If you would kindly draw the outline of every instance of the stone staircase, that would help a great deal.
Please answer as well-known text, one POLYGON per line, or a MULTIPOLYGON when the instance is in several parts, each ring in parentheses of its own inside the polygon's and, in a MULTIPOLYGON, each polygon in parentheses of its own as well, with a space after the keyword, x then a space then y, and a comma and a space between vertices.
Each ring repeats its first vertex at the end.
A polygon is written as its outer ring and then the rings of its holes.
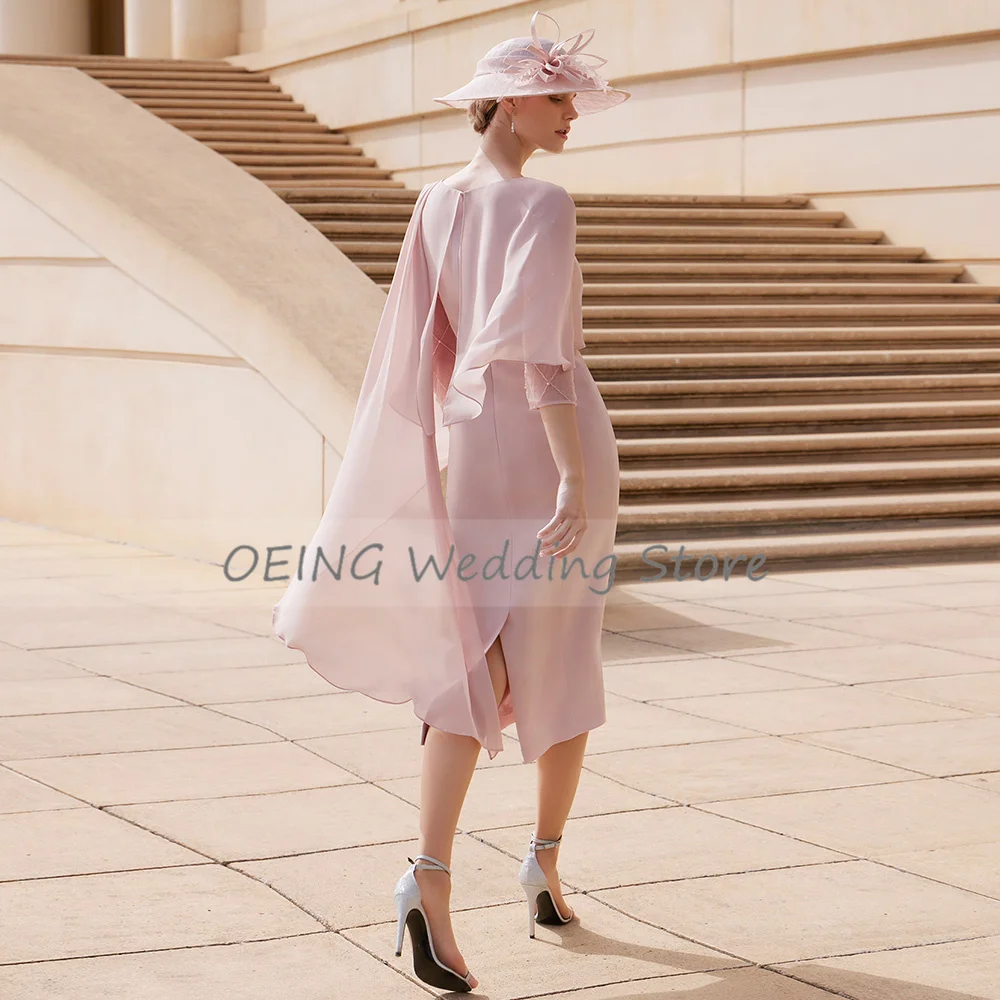
MULTIPOLYGON (((685 576, 698 556, 765 556, 763 570, 1000 558, 1000 288, 971 283, 960 265, 929 261, 922 247, 892 245, 881 231, 852 228, 843 212, 814 210, 805 196, 578 195, 578 258, 583 268, 586 359, 607 403, 617 435, 622 466, 617 580, 655 576, 660 570, 641 558, 648 545, 667 546, 648 553, 673 575, 680 544, 685 576)), ((80 57, 69 59, 7 57, 13 61, 74 65, 252 173, 329 238, 381 287, 388 288, 416 194, 341 134, 328 128, 261 74, 217 62, 80 57)), ((710 576, 714 564, 707 558, 698 575, 710 576)))

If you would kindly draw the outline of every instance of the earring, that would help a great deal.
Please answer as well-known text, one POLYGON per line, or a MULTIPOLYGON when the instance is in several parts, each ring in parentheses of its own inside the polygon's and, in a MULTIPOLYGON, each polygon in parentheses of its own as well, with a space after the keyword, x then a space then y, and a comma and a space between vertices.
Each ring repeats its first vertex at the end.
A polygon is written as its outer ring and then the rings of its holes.
POLYGON ((513 112, 511 112, 511 117, 510 130, 512 134, 517 134, 515 133, 514 124, 514 119, 513 112))

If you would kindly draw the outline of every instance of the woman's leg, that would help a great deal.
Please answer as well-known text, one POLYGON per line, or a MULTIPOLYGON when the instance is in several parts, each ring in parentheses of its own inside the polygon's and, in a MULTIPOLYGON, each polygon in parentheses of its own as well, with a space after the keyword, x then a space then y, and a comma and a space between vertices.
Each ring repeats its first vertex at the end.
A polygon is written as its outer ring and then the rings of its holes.
MULTIPOLYGON (((538 758, 538 806, 535 833, 540 839, 557 839, 561 836, 577 791, 589 732, 585 732, 569 740, 554 744, 538 758)), ((536 851, 538 863, 548 879, 554 902, 564 918, 570 915, 571 908, 563 898, 557 875, 557 858, 559 845, 536 851)))
MULTIPOLYGON (((444 732, 430 727, 424 744, 421 780, 419 852, 436 858, 451 867, 453 841, 462 808, 482 745, 475 738, 444 732)), ((464 975, 468 970, 454 937, 450 915, 451 878, 441 870, 417 868, 415 875, 434 938, 436 952, 440 960, 464 975)), ((506 665, 498 638, 487 652, 486 656, 498 706, 507 685, 506 665)))

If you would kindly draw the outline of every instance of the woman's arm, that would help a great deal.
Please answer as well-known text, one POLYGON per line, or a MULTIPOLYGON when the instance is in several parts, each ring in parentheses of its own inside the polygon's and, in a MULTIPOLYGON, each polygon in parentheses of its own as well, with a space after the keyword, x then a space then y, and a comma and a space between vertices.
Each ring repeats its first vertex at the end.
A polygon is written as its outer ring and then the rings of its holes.
POLYGON ((566 402, 544 405, 539 408, 552 456, 561 478, 556 499, 556 510, 552 519, 539 531, 538 536, 542 542, 540 555, 560 557, 574 551, 587 527, 585 499, 585 471, 575 404, 566 402))

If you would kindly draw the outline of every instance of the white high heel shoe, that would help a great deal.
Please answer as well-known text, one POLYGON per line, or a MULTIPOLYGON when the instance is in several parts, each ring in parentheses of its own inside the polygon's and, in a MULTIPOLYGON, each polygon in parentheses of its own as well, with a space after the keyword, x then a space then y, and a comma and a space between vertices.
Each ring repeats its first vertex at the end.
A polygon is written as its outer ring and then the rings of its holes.
POLYGON ((529 853, 524 858, 518 879, 527 897, 529 913, 529 937, 535 938, 534 926, 536 922, 549 925, 563 925, 568 923, 574 918, 575 914, 571 907, 569 918, 563 918, 556 905, 549 888, 547 878, 537 861, 536 850, 554 847, 560 843, 562 838, 551 840, 539 838, 532 834, 529 853))
POLYGON ((421 980, 437 988, 455 992, 468 992, 473 989, 471 982, 473 975, 470 969, 464 977, 439 960, 435 950, 428 919, 422 905, 421 892, 414 875, 415 868, 443 870, 450 875, 450 869, 439 860, 420 853, 416 860, 408 858, 412 865, 397 883, 394 894, 398 917, 397 937, 395 955, 400 957, 405 927, 409 927, 410 931, 415 975, 421 980))

